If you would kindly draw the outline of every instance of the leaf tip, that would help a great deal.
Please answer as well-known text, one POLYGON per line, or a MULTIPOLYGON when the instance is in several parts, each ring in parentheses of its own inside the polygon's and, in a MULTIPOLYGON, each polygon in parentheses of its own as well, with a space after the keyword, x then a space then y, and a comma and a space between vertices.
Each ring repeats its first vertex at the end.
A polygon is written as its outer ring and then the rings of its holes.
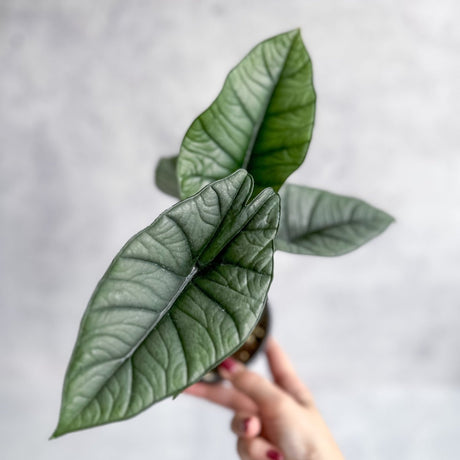
POLYGON ((55 429, 51 435, 48 439, 49 440, 53 440, 62 436, 70 432, 75 430, 75 428, 73 428, 64 422, 63 422, 61 418, 60 418, 57 425, 55 429))
POLYGON ((247 176, 249 175, 248 171, 242 168, 238 169, 233 173, 233 174, 235 178, 240 178, 240 176, 242 180, 247 176))
POLYGON ((56 428, 53 433, 52 433, 48 439, 50 441, 55 439, 61 436, 64 433, 60 433, 58 429, 59 428, 56 428))
POLYGON ((392 224, 396 222, 396 220, 393 216, 389 214, 384 211, 380 210, 381 214, 383 215, 383 219, 385 226, 385 227, 382 231, 382 232, 388 227, 392 224))
POLYGON ((301 35, 301 31, 300 27, 297 27, 287 32, 286 35, 288 35, 292 37, 293 38, 300 37, 301 35))

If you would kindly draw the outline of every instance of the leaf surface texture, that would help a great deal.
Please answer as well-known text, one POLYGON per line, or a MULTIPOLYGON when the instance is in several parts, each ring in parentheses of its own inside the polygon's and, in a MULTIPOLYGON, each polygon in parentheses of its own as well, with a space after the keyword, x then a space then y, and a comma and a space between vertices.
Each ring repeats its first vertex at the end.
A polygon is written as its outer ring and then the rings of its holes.
POLYGON ((266 187, 272 187, 276 192, 289 175, 301 165, 305 157, 311 138, 314 120, 316 95, 313 86, 311 61, 297 29, 261 42, 230 72, 219 95, 209 108, 194 121, 184 137, 180 151, 178 163, 178 174, 180 191, 183 198, 194 194, 206 184, 226 176, 239 168, 247 169, 255 179, 254 195, 266 187))
POLYGON ((59 423, 54 437, 68 432, 131 417, 163 398, 176 394, 197 380, 240 346, 251 332, 261 314, 273 273, 273 241, 279 221, 279 195, 267 189, 248 204, 253 188, 253 181, 246 171, 239 170, 229 177, 209 185, 194 196, 173 206, 128 242, 117 255, 95 290, 83 318, 74 351, 66 375, 59 423))
POLYGON ((276 249, 292 253, 323 256, 338 256, 349 252, 361 246, 384 231, 394 220, 391 216, 359 199, 335 194, 326 191, 298 185, 285 184, 280 191, 281 203, 281 217, 279 229, 275 243, 276 249))

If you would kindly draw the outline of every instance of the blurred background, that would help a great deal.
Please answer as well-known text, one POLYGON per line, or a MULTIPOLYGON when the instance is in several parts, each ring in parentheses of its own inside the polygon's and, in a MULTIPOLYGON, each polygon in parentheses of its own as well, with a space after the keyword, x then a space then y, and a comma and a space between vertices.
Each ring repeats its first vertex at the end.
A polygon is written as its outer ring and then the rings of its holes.
MULTIPOLYGON (((274 319, 273 332, 292 358, 303 380, 308 384, 347 459, 457 460, 460 456, 460 303, 459 299, 460 157, 458 149, 460 48, 459 3, 454 1, 330 0, 176 1, 0 0, 0 455, 2 459, 216 459, 236 459, 235 442, 229 430, 230 413, 187 396, 162 402, 132 420, 69 435, 53 441, 47 440, 56 425, 63 379, 80 320, 92 291, 113 257, 127 239, 175 202, 153 186, 153 169, 159 157, 176 153, 189 123, 215 98, 229 70, 260 40, 299 26, 313 61, 315 84, 318 96, 316 126, 306 162, 288 181, 356 196, 391 213, 398 220, 381 237, 352 254, 331 260, 277 253, 275 281, 270 292, 274 319)), ((265 360, 259 359, 255 368, 266 373, 265 360)))

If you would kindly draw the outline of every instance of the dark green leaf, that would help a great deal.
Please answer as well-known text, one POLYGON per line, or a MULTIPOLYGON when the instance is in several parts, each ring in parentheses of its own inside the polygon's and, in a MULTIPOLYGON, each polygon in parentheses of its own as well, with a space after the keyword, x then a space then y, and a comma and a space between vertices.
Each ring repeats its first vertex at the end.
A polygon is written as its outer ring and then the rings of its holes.
POLYGON ((349 252, 361 246, 384 231, 394 219, 389 215, 358 199, 334 194, 325 191, 302 186, 286 184, 280 191, 281 201, 281 217, 279 230, 275 243, 276 249, 292 253, 325 256, 338 256, 349 252))
POLYGON ((73 431, 131 417, 163 398, 176 394, 197 380, 227 356, 235 351, 251 332, 261 314, 273 273, 273 241, 279 221, 279 196, 268 188, 247 205, 253 186, 253 181, 246 171, 238 171, 230 177, 209 185, 196 195, 170 208, 150 225, 132 238, 120 251, 99 283, 90 301, 82 321, 77 341, 65 379, 60 419, 54 437, 73 431))
POLYGON ((311 138, 314 119, 316 98, 313 86, 311 61, 297 29, 274 37, 259 44, 230 72, 219 95, 209 108, 194 121, 183 140, 178 161, 178 174, 181 196, 186 197, 195 193, 206 184, 223 177, 240 168, 246 168, 255 179, 254 194, 268 186, 277 191, 289 175, 301 165, 305 157, 311 138))
POLYGON ((176 173, 177 162, 178 156, 172 157, 164 157, 159 159, 155 172, 155 181, 158 188, 165 193, 172 196, 176 198, 180 198, 180 193, 176 173))

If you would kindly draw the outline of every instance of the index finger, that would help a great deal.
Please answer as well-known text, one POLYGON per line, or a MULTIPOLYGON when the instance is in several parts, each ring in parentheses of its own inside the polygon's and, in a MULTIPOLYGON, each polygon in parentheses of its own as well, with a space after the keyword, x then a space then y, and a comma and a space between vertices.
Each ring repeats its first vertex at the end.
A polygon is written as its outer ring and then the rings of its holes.
POLYGON ((230 381, 235 388, 246 395, 256 403, 261 410, 279 401, 285 397, 283 391, 274 384, 263 377, 249 370, 241 363, 231 358, 227 358, 218 368, 221 376, 230 381))
POLYGON ((221 406, 226 407, 235 411, 240 412, 257 413, 257 406, 250 398, 236 389, 231 387, 226 387, 221 384, 211 384, 199 382, 185 389, 184 393, 208 400, 221 406))

